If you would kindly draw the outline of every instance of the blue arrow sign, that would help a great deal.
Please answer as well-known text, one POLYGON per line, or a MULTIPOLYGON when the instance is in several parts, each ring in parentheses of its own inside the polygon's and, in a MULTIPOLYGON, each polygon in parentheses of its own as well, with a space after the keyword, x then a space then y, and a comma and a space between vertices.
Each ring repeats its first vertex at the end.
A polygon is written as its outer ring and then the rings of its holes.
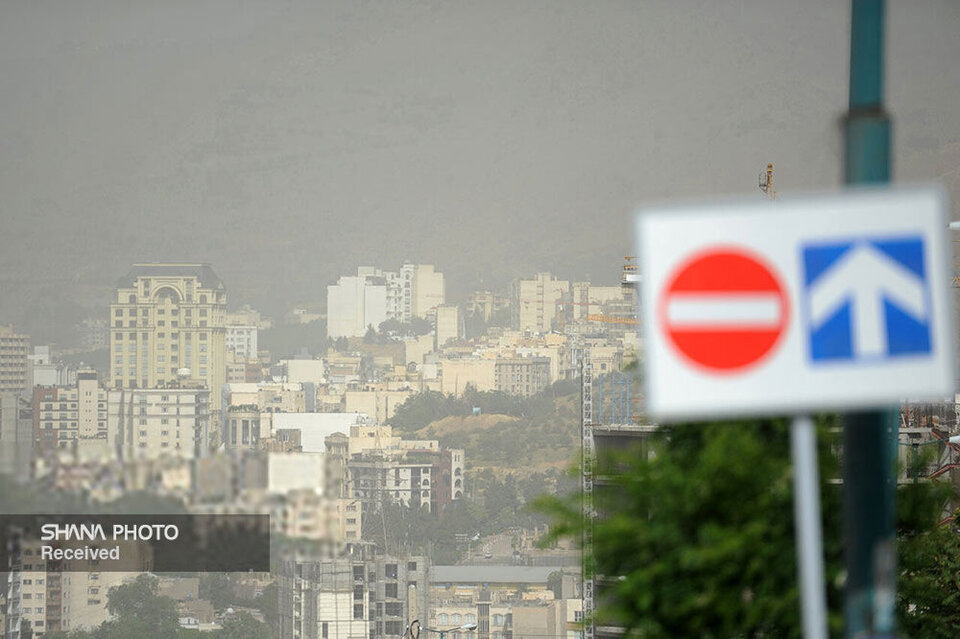
POLYGON ((804 315, 809 341, 809 356, 814 364, 841 361, 874 361, 893 357, 930 355, 932 350, 930 325, 931 303, 925 268, 923 237, 914 235, 899 237, 867 237, 837 242, 806 243, 801 249, 804 272, 804 315))

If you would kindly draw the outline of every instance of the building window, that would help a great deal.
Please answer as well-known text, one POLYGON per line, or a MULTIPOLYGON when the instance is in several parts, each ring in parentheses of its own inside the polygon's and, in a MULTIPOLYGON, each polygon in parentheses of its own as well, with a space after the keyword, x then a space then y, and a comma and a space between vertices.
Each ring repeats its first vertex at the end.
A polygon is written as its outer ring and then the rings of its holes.
POLYGON ((364 608, 363 604, 355 604, 353 610, 353 618, 363 620, 363 608, 364 608))

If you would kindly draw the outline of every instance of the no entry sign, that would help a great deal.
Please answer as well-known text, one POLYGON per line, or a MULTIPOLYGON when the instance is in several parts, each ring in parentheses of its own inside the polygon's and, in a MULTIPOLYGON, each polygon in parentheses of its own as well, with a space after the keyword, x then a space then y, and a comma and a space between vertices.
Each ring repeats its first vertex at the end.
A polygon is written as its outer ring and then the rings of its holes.
POLYGON ((638 215, 638 248, 642 277, 641 313, 644 332, 647 412, 660 421, 741 415, 805 413, 820 409, 868 408, 910 398, 942 398, 954 395, 952 309, 948 296, 952 277, 946 243, 945 197, 937 189, 871 189, 828 196, 644 209, 638 215))
POLYGON ((693 256, 688 262, 681 264, 665 288, 660 303, 660 322, 674 347, 693 364, 715 371, 735 370, 757 363, 773 349, 782 335, 788 321, 788 304, 784 288, 771 268, 765 265, 762 258, 739 249, 715 248, 693 256))

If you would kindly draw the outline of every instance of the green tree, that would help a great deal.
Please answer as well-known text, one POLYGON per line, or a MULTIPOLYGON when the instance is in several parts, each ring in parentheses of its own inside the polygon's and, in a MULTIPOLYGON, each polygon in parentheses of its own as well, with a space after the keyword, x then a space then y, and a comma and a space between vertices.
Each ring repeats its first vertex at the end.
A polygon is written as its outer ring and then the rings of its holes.
POLYGON ((233 593, 233 585, 229 576, 224 573, 211 573, 201 575, 199 589, 200 597, 211 602, 215 610, 222 610, 232 603, 234 598, 233 593))
MULTIPOLYGON (((960 627, 960 537, 957 527, 956 510, 951 518, 943 514, 956 505, 957 497, 953 484, 947 481, 926 481, 905 484, 898 492, 898 548, 899 576, 897 594, 897 606, 899 630, 902 636, 915 639, 945 639, 955 637, 960 627)), ((908 477, 917 477, 938 452, 927 448, 907 470, 908 477)))
MULTIPOLYGON (((681 426, 663 429, 650 444, 610 456, 601 472, 612 474, 611 483, 597 488, 594 504, 601 516, 593 531, 596 572, 617 578, 606 581, 598 593, 598 619, 627 627, 631 636, 647 639, 800 637, 788 429, 784 421, 766 420, 759 422, 681 426)), ((840 630, 838 575, 840 566, 840 490, 826 480, 838 476, 837 464, 828 447, 828 431, 821 425, 820 452, 829 624, 834 634, 840 630)), ((580 533, 579 499, 540 501, 557 519, 554 535, 580 533)))
POLYGON ((228 617, 223 623, 223 628, 216 634, 223 639, 270 639, 271 634, 269 628, 264 624, 258 621, 249 613, 244 610, 228 617))
MULTIPOLYGON (((595 491, 595 506, 600 514, 593 531, 596 572, 619 578, 605 581, 598 591, 598 618, 629 628, 631 636, 646 639, 697 637, 800 637, 800 627, 788 428, 781 420, 676 426, 663 429, 646 445, 599 460, 599 471, 612 478, 595 491)), ((917 639, 955 637, 960 626, 960 536, 954 524, 941 522, 958 497, 950 482, 926 481, 903 485, 898 491, 898 565, 897 608, 901 636, 917 639)), ((842 561, 840 488, 831 480, 840 476, 832 445, 836 438, 832 420, 822 419, 819 425, 819 452, 829 624, 832 636, 839 636, 842 627, 840 581, 842 561)), ((537 503, 554 518, 552 537, 572 535, 578 538, 582 530, 579 495, 569 498, 543 498, 537 503)))
POLYGON ((278 617, 279 595, 279 588, 276 581, 267 585, 256 599, 253 605, 263 614, 267 624, 270 627, 275 627, 278 617))
POLYGON ((102 624, 97 634, 98 639, 128 639, 132 637, 150 637, 154 639, 175 639, 180 633, 175 602, 172 599, 158 595, 158 578, 141 573, 133 582, 112 588, 109 590, 107 610, 115 618, 102 624))

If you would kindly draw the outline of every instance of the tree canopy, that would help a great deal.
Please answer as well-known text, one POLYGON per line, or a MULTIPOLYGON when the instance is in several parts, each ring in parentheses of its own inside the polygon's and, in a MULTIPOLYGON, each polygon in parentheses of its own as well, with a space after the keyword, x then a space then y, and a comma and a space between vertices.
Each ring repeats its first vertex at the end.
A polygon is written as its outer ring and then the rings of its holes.
MULTIPOLYGON (((644 446, 610 455, 598 472, 607 478, 596 486, 594 504, 599 516, 593 527, 594 566, 597 577, 597 622, 624 626, 632 637, 647 639, 757 637, 800 638, 801 628, 795 547, 792 485, 788 425, 779 419, 733 423, 665 427, 644 446)), ((960 541, 954 528, 935 525, 953 490, 947 483, 924 482, 903 487, 898 493, 900 580, 898 586, 899 621, 904 637, 955 637, 960 620, 955 603, 960 597, 960 541)), ((842 567, 841 486, 834 480, 840 476, 836 454, 837 420, 825 418, 819 421, 818 438, 829 629, 833 637, 842 635, 842 567)), ((538 505, 553 516, 553 536, 572 535, 579 539, 582 529, 579 499, 545 498, 538 505)))

